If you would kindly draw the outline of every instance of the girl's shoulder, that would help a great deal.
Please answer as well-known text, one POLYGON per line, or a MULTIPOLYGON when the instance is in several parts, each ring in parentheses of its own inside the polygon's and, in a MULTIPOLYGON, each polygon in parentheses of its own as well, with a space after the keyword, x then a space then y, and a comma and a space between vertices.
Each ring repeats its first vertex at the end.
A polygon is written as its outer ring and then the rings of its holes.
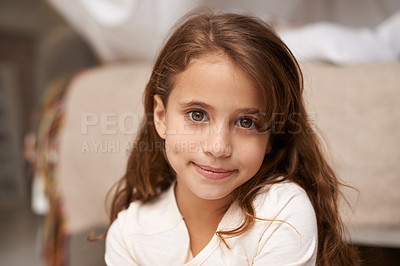
POLYGON ((253 204, 257 217, 264 218, 271 218, 271 216, 278 216, 282 219, 287 220, 300 219, 307 220, 307 223, 316 223, 316 219, 314 209, 310 200, 305 190, 296 183, 289 181, 284 181, 279 183, 273 184, 265 187, 260 190, 253 202, 253 204))
POLYGON ((299 197, 308 199, 307 193, 301 186, 294 182, 286 180, 275 184, 268 185, 260 189, 255 198, 255 202, 267 200, 276 202, 280 202, 283 200, 295 197, 299 197))
MULTIPOLYGON (((318 234, 316 217, 314 210, 306 192, 298 185, 292 182, 284 181, 279 183, 263 187, 258 193, 252 203, 254 210, 255 222, 245 234, 240 235, 236 238, 226 239, 227 243, 233 247, 237 246, 246 248, 246 254, 252 254, 255 265, 315 265, 315 261, 317 252, 318 234)), ((243 212, 236 202, 232 209, 228 210, 227 217, 224 217, 222 230, 232 230, 243 224, 245 217, 243 212)))
POLYGON ((182 218, 175 203, 173 185, 170 188, 163 192, 155 198, 148 202, 136 201, 132 202, 127 209, 119 212, 116 222, 122 227, 126 235, 135 234, 151 234, 166 230, 176 225, 182 218))

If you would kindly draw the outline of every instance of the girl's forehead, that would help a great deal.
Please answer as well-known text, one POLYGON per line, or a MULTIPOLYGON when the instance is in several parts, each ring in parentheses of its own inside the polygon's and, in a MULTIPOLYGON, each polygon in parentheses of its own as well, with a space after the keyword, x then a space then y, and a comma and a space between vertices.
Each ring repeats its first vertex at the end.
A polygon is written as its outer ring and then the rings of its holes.
POLYGON ((229 79, 236 84, 240 83, 242 85, 247 84, 246 88, 252 86, 250 78, 248 78, 246 73, 242 70, 227 56, 220 53, 212 53, 191 60, 185 69, 185 70, 179 73, 175 77, 175 87, 181 85, 178 83, 191 83, 194 85, 200 85, 197 83, 201 83, 201 85, 209 85, 216 82, 219 83, 227 80, 223 79, 229 79))
POLYGON ((234 64, 233 61, 225 56, 207 56, 192 60, 184 71, 176 75, 171 93, 168 101, 177 100, 181 102, 196 101, 204 101, 211 105, 231 105, 246 108, 255 108, 261 111, 265 108, 262 95, 254 86, 252 81, 248 78, 247 74, 234 64))

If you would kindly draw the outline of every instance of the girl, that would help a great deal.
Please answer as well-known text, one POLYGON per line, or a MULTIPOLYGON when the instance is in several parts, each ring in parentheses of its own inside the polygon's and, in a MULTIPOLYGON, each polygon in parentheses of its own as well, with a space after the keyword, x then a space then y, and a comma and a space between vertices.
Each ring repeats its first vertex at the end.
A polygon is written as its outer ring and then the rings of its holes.
POLYGON ((218 14, 207 12, 188 15, 165 44, 157 59, 145 91, 145 116, 128 162, 126 173, 117 186, 111 208, 111 225, 107 234, 105 260, 108 265, 351 265, 357 264, 357 255, 343 241, 343 227, 337 207, 339 181, 325 160, 319 142, 308 121, 302 97, 302 74, 296 61, 288 49, 268 25, 255 18, 234 14, 218 14))

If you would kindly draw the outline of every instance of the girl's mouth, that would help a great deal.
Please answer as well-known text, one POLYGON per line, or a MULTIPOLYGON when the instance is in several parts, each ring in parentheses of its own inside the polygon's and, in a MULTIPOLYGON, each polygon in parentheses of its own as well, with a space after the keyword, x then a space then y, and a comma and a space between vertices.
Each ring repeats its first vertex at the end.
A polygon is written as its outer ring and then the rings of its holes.
POLYGON ((215 168, 207 166, 197 164, 192 162, 197 172, 201 174, 204 177, 208 179, 215 180, 220 180, 225 178, 233 174, 236 170, 227 170, 220 168, 215 168))

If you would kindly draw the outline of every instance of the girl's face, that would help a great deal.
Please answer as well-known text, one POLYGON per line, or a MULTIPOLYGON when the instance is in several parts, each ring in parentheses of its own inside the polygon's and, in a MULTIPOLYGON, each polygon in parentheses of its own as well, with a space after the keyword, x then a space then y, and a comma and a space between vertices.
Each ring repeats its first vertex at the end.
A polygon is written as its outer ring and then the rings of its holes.
POLYGON ((269 133, 261 133, 257 131, 255 125, 261 119, 260 115, 265 109, 263 99, 243 72, 225 57, 220 56, 216 58, 206 57, 191 61, 186 70, 176 76, 173 88, 169 96, 166 109, 158 95, 155 96, 154 118, 157 132, 165 141, 167 159, 176 173, 177 179, 177 191, 181 190, 202 199, 213 200, 227 198, 231 192, 250 179, 255 175, 261 166, 266 150, 269 138, 269 133))

